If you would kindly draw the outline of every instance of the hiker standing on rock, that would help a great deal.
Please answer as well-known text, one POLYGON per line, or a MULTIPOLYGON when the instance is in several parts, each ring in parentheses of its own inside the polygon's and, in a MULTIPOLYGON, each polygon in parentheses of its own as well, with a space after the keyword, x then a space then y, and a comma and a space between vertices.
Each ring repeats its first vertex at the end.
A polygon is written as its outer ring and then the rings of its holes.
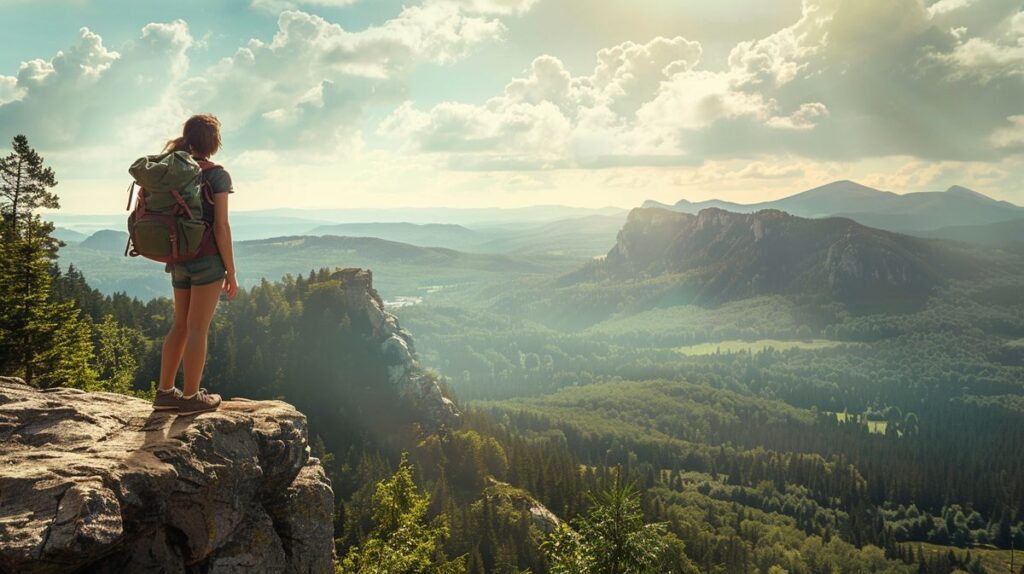
POLYGON ((208 331, 221 291, 232 299, 238 290, 228 215, 228 197, 233 191, 231 177, 223 167, 209 161, 221 146, 220 121, 212 115, 194 115, 185 122, 182 135, 168 142, 162 154, 138 159, 129 171, 135 179, 132 188, 139 186, 135 207, 129 218, 129 245, 125 254, 138 255, 166 263, 166 271, 170 273, 174 297, 174 319, 163 345, 159 386, 154 403, 155 410, 176 410, 181 414, 191 414, 218 409, 222 397, 207 392, 200 384, 206 360, 208 331), (177 370, 184 363, 184 391, 178 390, 175 385, 177 370))

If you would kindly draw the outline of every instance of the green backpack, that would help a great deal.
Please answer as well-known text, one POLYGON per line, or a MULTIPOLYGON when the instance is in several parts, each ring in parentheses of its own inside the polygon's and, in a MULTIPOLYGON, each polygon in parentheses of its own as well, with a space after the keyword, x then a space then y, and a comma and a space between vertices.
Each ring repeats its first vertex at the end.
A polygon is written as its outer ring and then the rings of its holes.
POLYGON ((141 256, 164 263, 176 263, 191 260, 201 254, 213 241, 209 226, 203 219, 203 201, 213 204, 207 187, 203 185, 201 175, 204 170, 220 166, 204 161, 202 166, 184 150, 158 155, 146 156, 135 161, 128 170, 134 179, 128 189, 129 197, 128 208, 131 212, 128 218, 129 241, 124 254, 132 256, 141 256), (136 196, 135 209, 131 208, 131 193, 136 184, 139 188, 136 196))

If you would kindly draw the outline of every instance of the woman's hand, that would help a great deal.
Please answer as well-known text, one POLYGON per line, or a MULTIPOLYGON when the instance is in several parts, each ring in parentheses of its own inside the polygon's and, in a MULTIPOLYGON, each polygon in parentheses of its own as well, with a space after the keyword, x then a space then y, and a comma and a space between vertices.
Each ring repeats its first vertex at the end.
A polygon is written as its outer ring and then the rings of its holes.
POLYGON ((228 299, 232 299, 236 296, 238 288, 237 280, 233 270, 227 273, 223 283, 223 291, 227 293, 228 299))

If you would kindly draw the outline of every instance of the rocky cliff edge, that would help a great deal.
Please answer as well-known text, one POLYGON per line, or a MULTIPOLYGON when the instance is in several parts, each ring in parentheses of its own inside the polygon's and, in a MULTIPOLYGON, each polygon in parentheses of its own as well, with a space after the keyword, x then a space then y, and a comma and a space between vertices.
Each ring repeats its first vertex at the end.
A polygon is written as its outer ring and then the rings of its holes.
POLYGON ((281 401, 226 400, 219 411, 191 416, 152 411, 147 401, 109 393, 89 393, 73 389, 37 390, 16 379, 0 377, 0 574, 68 572, 195 572, 218 573, 251 572, 333 572, 332 488, 318 460, 309 456, 305 415, 281 401))

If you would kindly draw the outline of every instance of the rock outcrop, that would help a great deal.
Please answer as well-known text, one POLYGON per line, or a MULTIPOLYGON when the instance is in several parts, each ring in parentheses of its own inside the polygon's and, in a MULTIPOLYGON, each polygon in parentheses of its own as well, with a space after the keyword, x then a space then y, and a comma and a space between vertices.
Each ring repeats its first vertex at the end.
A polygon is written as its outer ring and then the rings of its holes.
POLYGON ((565 522, 526 491, 509 485, 491 477, 487 480, 489 484, 482 495, 493 504, 508 504, 514 511, 528 513, 531 525, 546 535, 551 533, 565 522))
POLYGON ((340 281, 345 290, 346 304, 355 316, 354 319, 365 321, 368 325, 369 336, 379 344, 387 365, 388 381, 393 386, 422 413, 423 422, 429 427, 454 426, 458 424, 461 414, 455 403, 443 395, 437 382, 425 373, 419 363, 411 334, 400 327, 397 317, 384 309, 384 304, 377 291, 373 288, 371 271, 358 268, 346 268, 335 271, 330 279, 340 281))
POLYGON ((283 401, 226 400, 219 411, 191 416, 152 411, 147 401, 109 393, 89 393, 74 389, 36 390, 17 379, 0 378, 0 573, 133 572, 185 573, 283 572, 308 573, 333 572, 333 492, 318 460, 309 456, 305 416, 283 401))
POLYGON ((765 295, 822 295, 847 303, 883 303, 891 301, 921 301, 938 285, 949 278, 969 276, 980 264, 937 243, 864 226, 845 218, 805 219, 772 209, 744 215, 715 208, 705 209, 694 215, 653 208, 632 209, 612 249, 605 258, 568 277, 567 282, 592 282, 608 279, 619 282, 672 276, 677 289, 664 298, 674 304, 689 303, 709 304, 765 295))

